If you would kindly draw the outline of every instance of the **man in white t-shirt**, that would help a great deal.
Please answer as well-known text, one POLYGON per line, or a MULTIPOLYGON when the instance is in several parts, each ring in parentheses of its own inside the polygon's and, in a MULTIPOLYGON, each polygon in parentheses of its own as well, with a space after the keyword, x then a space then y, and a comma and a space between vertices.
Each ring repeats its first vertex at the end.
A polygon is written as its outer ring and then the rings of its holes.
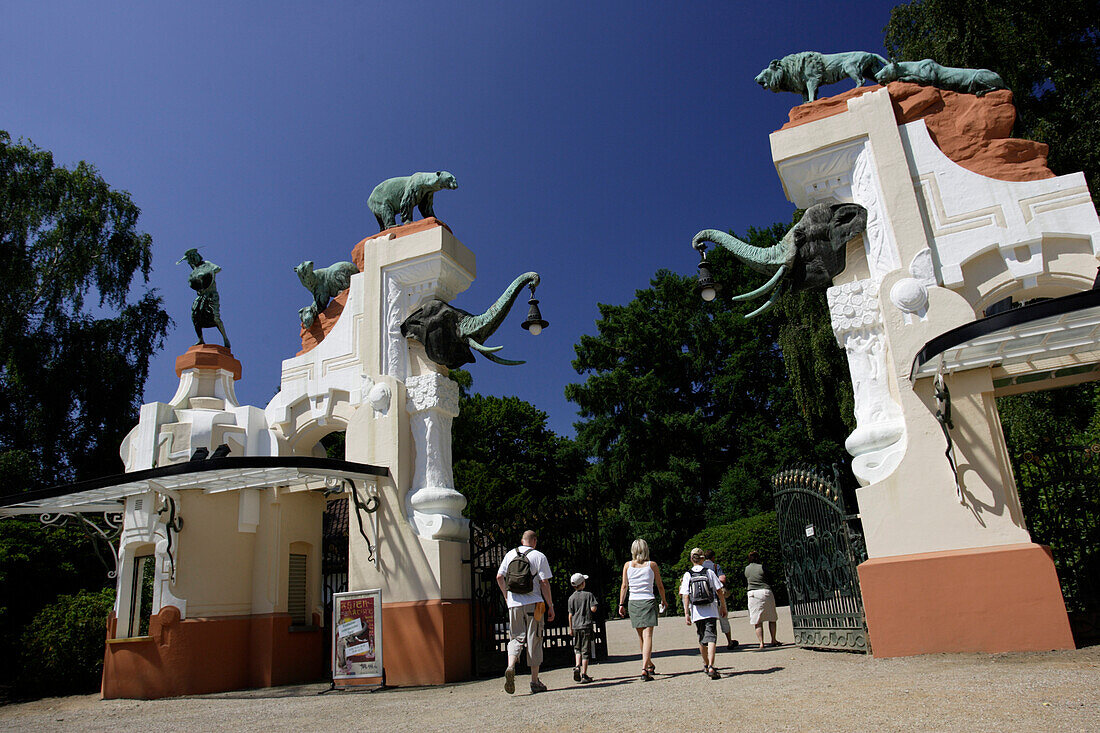
POLYGON ((720 675, 714 666, 717 638, 717 618, 727 613, 723 587, 713 570, 703 567, 704 555, 700 548, 693 548, 690 553, 692 568, 684 574, 679 591, 684 604, 687 625, 695 624, 704 665, 703 671, 712 679, 719 679, 720 675), (693 578, 698 578, 697 583, 705 583, 710 589, 710 603, 692 603, 693 578))
POLYGON ((548 560, 544 554, 536 550, 537 538, 535 531, 528 530, 523 533, 520 547, 510 550, 504 557, 498 569, 497 583, 505 597, 509 613, 509 630, 510 640, 507 647, 508 665, 505 676, 505 691, 509 694, 514 693, 515 666, 521 652, 526 647, 528 664, 531 670, 531 680, 530 687, 532 694, 546 691, 546 686, 539 681, 538 675, 542 657, 542 643, 544 623, 553 621, 555 616, 549 580, 552 576, 548 560), (509 567, 520 555, 529 564, 531 578, 527 579, 519 577, 509 567))

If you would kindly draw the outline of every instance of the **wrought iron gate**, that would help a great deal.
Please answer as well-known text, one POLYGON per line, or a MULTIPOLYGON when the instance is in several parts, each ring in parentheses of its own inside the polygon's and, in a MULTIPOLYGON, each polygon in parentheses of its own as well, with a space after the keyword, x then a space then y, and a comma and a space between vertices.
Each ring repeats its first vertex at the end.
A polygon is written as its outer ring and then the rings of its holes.
POLYGON ((1031 451, 1012 457, 1020 500, 1033 541, 1050 547, 1058 573, 1074 636, 1078 643, 1093 642, 1100 637, 1100 443, 1087 446, 1059 446, 1040 451, 1031 451))
POLYGON ((791 468, 779 472, 772 478, 780 541, 796 645, 807 647, 867 652, 870 648, 856 567, 867 557, 862 535, 853 525, 858 523, 857 516, 846 513, 839 477, 835 467, 831 478, 813 468, 791 468))
MULTIPOLYGON (((473 600, 472 635, 475 674, 480 677, 502 674, 507 665, 508 615, 503 596, 496 581, 496 575, 505 554, 518 545, 524 529, 534 529, 539 535, 538 547, 549 559, 553 574, 551 584, 556 620, 544 630, 542 668, 574 666, 572 639, 567 632, 567 600, 572 591, 568 580, 574 571, 590 575, 586 587, 599 598, 605 597, 610 580, 599 553, 598 528, 594 517, 584 510, 561 509, 547 512, 542 517, 527 515, 504 526, 487 522, 471 523, 471 580, 473 600)), ((606 659, 608 653, 604 615, 600 613, 596 621, 596 659, 606 659)), ((526 664, 525 655, 520 661, 521 667, 526 664)))

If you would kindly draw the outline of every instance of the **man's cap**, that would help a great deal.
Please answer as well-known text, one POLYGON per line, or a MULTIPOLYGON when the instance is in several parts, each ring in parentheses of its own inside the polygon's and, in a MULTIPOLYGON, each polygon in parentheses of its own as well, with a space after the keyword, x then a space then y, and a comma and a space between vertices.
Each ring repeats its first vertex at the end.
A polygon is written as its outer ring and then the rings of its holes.
POLYGON ((582 574, 578 572, 573 574, 570 579, 571 585, 576 586, 583 582, 587 580, 589 576, 582 574))

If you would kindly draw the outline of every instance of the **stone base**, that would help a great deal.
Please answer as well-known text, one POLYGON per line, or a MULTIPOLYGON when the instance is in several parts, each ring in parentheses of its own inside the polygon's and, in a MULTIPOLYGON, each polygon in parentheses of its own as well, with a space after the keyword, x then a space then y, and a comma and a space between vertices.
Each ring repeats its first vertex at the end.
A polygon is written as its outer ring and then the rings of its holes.
POLYGON ((916 554, 872 559, 861 564, 858 569, 873 656, 892 657, 945 652, 985 652, 1038 651, 1075 648, 1055 567, 1048 548, 1030 543, 973 549, 916 554))
MULTIPOLYGON (((327 640, 323 629, 318 626, 291 631, 289 614, 280 614, 180 620, 178 609, 168 606, 150 620, 150 636, 133 639, 107 639, 101 693, 104 699, 124 698, 151 699, 318 681, 327 678, 327 640)), ((113 636, 116 621, 112 618, 109 625, 113 636)))
POLYGON ((472 675, 473 650, 471 645, 472 609, 470 600, 430 600, 414 602, 382 603, 383 662, 387 684, 401 686, 435 685, 469 679, 472 675))
POLYGON ((232 373, 235 381, 240 379, 242 375, 242 365, 232 354, 228 348, 212 344, 198 344, 191 347, 181 356, 177 357, 175 364, 175 370, 178 377, 182 376, 183 372, 188 369, 197 369, 224 370, 232 373))

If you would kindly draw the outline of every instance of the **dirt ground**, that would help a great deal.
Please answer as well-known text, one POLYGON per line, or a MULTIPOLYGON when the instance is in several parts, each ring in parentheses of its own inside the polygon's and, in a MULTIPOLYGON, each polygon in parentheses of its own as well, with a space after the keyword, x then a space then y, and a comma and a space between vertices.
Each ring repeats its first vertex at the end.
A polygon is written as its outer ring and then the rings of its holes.
MULTIPOLYGON (((663 618, 655 634, 656 681, 642 682, 636 634, 626 620, 608 623, 610 659, 591 667, 594 684, 576 685, 570 668, 545 671, 542 676, 550 691, 531 697, 525 678, 517 678, 515 696, 504 694, 501 678, 428 688, 399 688, 376 692, 325 692, 325 684, 265 689, 154 701, 100 700, 97 695, 54 698, 0 708, 0 730, 131 731, 286 731, 319 730, 409 731, 715 730, 720 728, 750 731, 1060 731, 1100 731, 1100 646, 1061 652, 996 654, 943 654, 897 659, 878 659, 848 653, 809 651, 789 645, 758 651, 745 645, 754 635, 742 611, 731 618, 735 638, 744 643, 735 651, 718 651, 719 681, 704 677, 693 631, 680 617, 663 618)), ((780 609, 779 639, 789 641, 792 637, 787 609, 780 609)))

